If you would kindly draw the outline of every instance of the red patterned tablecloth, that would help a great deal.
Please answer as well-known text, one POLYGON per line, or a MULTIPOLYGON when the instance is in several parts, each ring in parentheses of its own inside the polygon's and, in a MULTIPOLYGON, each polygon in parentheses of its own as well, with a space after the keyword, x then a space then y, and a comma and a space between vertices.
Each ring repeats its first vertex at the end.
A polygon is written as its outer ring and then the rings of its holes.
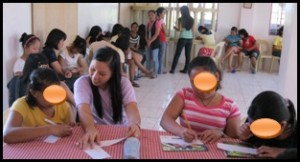
MULTIPOLYGON (((42 141, 47 137, 40 138, 33 141, 23 143, 11 144, 7 144, 3 146, 3 158, 6 159, 91 159, 82 149, 77 148, 75 144, 77 140, 81 138, 84 132, 80 126, 78 126, 73 129, 73 132, 71 136, 62 138, 53 144, 44 142, 42 141)), ((208 151, 163 151, 160 140, 160 135, 170 135, 169 133, 161 131, 150 130, 142 129, 142 136, 140 140, 141 143, 140 156, 141 159, 222 159, 227 158, 224 151, 217 149, 216 143, 210 144, 206 144, 208 151)), ((127 131, 128 127, 116 126, 98 125, 97 127, 100 132, 101 140, 107 140, 124 137, 127 131)), ((111 159, 123 159, 123 149, 124 141, 119 143, 112 146, 102 148, 111 155, 111 159)), ((238 140, 226 138, 222 138, 217 142, 226 141, 238 142, 238 140)))

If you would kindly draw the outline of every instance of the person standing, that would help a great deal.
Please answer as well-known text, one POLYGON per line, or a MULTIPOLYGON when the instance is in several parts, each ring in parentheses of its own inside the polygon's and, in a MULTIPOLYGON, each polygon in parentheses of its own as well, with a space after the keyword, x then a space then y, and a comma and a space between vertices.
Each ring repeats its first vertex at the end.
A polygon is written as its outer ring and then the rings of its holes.
POLYGON ((166 73, 164 72, 165 62, 164 64, 165 60, 166 48, 167 44, 166 33, 165 20, 163 19, 166 13, 166 9, 162 7, 159 7, 156 11, 157 17, 157 21, 159 21, 161 25, 160 31, 159 34, 159 42, 160 40, 159 49, 159 56, 158 54, 159 63, 158 74, 166 73))
POLYGON ((178 19, 178 23, 176 27, 175 25, 174 28, 176 31, 180 31, 180 34, 179 39, 177 43, 176 51, 174 56, 170 72, 171 73, 173 74, 176 67, 183 47, 185 48, 185 57, 186 57, 184 69, 180 70, 181 73, 187 73, 187 69, 190 61, 190 56, 192 45, 193 35, 193 31, 192 31, 194 23, 194 19, 190 16, 190 12, 188 7, 184 5, 184 6, 181 7, 180 10, 182 16, 178 19))

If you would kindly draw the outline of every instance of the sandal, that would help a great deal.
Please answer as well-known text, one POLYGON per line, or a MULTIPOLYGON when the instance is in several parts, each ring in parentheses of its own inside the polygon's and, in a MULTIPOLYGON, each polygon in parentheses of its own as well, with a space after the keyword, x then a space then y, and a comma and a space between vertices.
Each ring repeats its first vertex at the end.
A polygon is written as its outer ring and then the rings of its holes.
POLYGON ((138 87, 136 88, 140 87, 140 85, 134 82, 132 82, 132 86, 134 87, 138 87))
POLYGON ((153 72, 150 72, 146 73, 146 76, 150 78, 150 79, 154 79, 155 78, 153 72))

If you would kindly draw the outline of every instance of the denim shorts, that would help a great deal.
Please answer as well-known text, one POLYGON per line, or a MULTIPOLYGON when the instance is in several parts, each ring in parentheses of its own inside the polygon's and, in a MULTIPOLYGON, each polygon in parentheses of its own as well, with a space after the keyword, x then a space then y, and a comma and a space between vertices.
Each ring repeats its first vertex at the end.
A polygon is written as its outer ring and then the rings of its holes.
POLYGON ((255 57, 257 59, 259 57, 260 53, 259 51, 255 50, 250 51, 242 50, 240 51, 250 58, 253 57, 255 57))

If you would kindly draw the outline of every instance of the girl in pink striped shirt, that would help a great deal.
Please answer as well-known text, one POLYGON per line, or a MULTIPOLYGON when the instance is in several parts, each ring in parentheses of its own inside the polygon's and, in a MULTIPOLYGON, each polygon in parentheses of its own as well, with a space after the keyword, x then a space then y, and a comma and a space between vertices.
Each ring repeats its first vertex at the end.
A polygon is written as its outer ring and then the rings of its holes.
POLYGON ((193 59, 188 68, 188 72, 191 82, 191 88, 184 88, 175 95, 169 104, 162 117, 160 124, 165 130, 183 138, 185 141, 190 142, 198 137, 205 143, 211 143, 216 141, 222 137, 227 136, 234 138, 236 138, 240 120, 240 112, 235 102, 219 93, 216 91, 220 88, 221 74, 214 61, 209 57, 200 56, 193 59), (197 89, 192 80, 201 72, 209 72, 214 74, 218 80, 216 89, 209 92, 204 92, 197 89), (175 121, 179 117, 180 124, 175 121))

